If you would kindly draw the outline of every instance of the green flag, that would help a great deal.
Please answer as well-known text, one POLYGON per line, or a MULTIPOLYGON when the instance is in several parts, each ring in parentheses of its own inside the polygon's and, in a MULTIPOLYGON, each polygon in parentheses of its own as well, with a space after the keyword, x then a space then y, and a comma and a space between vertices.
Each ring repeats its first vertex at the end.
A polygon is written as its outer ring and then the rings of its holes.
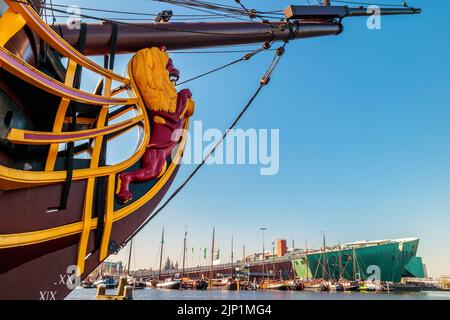
POLYGON ((220 254, 219 256, 219 251, 221 250, 217 249, 216 261, 217 259, 218 261, 220 254))
POLYGON ((208 258, 207 257, 207 250, 205 247, 204 252, 204 259, 208 258))

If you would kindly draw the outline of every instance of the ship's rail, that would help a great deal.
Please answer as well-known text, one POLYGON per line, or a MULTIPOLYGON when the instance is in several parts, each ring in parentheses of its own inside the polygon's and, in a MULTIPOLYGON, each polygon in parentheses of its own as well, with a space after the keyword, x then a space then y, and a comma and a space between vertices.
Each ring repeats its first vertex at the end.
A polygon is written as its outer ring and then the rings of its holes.
POLYGON ((71 179, 76 180, 106 176, 116 172, 122 171, 135 163, 142 157, 149 140, 150 125, 147 117, 145 105, 135 97, 127 98, 115 98, 125 87, 131 91, 130 80, 96 64, 72 47, 45 23, 33 9, 31 5, 24 2, 6 0, 9 8, 0 18, 0 27, 3 26, 0 41, 0 66, 15 76, 32 85, 61 98, 56 114, 52 132, 37 132, 11 128, 6 140, 14 144, 29 144, 50 145, 44 171, 30 171, 0 166, 0 188, 4 190, 10 190, 61 182, 66 181, 67 171, 55 171, 55 165, 60 144, 64 144, 83 139, 93 139, 93 146, 89 168, 74 170, 71 179), (68 58, 67 70, 64 82, 60 82, 48 76, 34 67, 28 64, 7 50, 3 45, 26 25, 45 42, 63 56, 68 58), (134 154, 128 159, 112 166, 103 166, 99 164, 102 143, 106 135, 113 134, 113 139, 120 135, 125 130, 136 126, 143 126, 144 136, 134 154), (92 129, 69 132, 62 132, 63 125, 71 120, 66 115, 71 101, 83 103, 99 108, 97 119, 92 120, 92 129), (74 88, 74 83, 76 71, 78 67, 84 67, 96 73, 104 79, 104 89, 102 95, 93 94, 74 88), (110 107, 120 105, 132 105, 138 112, 136 117, 119 124, 105 125, 105 121, 108 117, 110 107), (119 82, 121 89, 112 89, 113 80, 119 82))

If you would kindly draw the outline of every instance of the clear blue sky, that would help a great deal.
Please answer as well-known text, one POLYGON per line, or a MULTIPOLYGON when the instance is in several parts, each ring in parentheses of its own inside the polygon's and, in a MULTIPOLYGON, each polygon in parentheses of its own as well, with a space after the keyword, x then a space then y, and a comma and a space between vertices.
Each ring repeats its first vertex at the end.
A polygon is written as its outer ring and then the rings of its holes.
MULTIPOLYGON (((312 247, 320 247, 322 229, 326 232, 328 243, 347 242, 416 236, 421 238, 419 252, 432 275, 450 274, 450 143, 450 54, 449 35, 450 1, 414 1, 410 5, 423 8, 423 14, 416 16, 383 17, 381 30, 367 30, 365 18, 344 19, 345 32, 341 35, 291 42, 270 84, 264 90, 239 124, 239 128, 280 128, 280 172, 274 176, 260 176, 258 166, 206 166, 162 213, 136 237, 136 255, 132 268, 157 267, 161 226, 166 228, 166 247, 164 255, 181 262, 184 227, 188 230, 188 248, 195 248, 196 262, 188 256, 188 264, 197 263, 200 248, 210 247, 212 226, 216 226, 217 238, 223 263, 229 260, 231 235, 235 238, 236 256, 240 258, 242 245, 246 245, 248 253, 261 250, 261 226, 267 227, 266 248, 275 238, 295 239, 296 246, 303 246, 306 238, 312 247)), ((226 128, 251 95, 273 54, 265 53, 253 59, 187 85, 194 94, 197 107, 194 120, 202 120, 205 128, 226 128)), ((185 79, 237 58, 241 54, 205 55, 173 54, 173 60, 185 79)), ((123 1, 77 1, 79 5, 154 13, 171 7, 175 13, 187 13, 188 10, 147 0, 123 1)), ((268 1, 244 0, 247 7, 261 9, 281 9, 292 3, 302 3, 306 1, 268 1)), ((193 166, 185 165, 180 171, 175 186, 192 171, 193 166)), ((122 73, 129 56, 118 59, 116 71, 122 73)), ((75 4, 73 0, 56 0, 60 4, 75 4)), ((234 5, 234 0, 213 1, 234 5)), ((386 2, 399 4, 400 0, 390 0, 386 2)), ((123 259, 122 254, 112 259, 123 259)))

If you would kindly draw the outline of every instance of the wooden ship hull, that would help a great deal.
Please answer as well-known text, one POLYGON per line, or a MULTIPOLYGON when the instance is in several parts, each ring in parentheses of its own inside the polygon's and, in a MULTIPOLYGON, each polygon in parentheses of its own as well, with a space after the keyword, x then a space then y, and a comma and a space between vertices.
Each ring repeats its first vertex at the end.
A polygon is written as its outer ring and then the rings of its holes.
MULTIPOLYGON (((144 104, 136 91, 135 96, 116 98, 110 83, 117 81, 133 91, 132 80, 116 75, 106 68, 95 65, 83 56, 74 54, 71 46, 64 48, 66 43, 39 23, 38 16, 31 6, 16 2, 6 2, 10 5, 9 12, 2 13, 2 22, 20 30, 9 38, 2 39, 0 79, 1 106, 0 193, 0 280, 1 286, 0 299, 64 299, 77 283, 76 279, 84 279, 109 255, 118 251, 123 243, 146 221, 165 195, 177 173, 184 144, 184 136, 177 147, 175 159, 171 159, 163 176, 148 182, 131 186, 136 198, 124 205, 115 198, 116 179, 119 173, 139 168, 141 157, 149 140, 149 121, 144 104), (106 165, 106 147, 113 139, 134 128, 143 132, 136 151, 131 157, 118 164, 106 165), (82 66, 95 71, 103 76, 103 93, 91 94, 79 90, 75 83, 77 75, 76 66, 82 66), (60 47, 70 60, 68 67, 58 69, 47 61, 44 65, 42 45, 39 36, 46 39, 54 47, 60 47), (136 116, 119 122, 115 119, 128 112, 136 116), (72 141, 72 156, 68 155, 70 147, 60 149, 59 144, 70 145, 72 141), (73 157, 82 152, 89 153, 89 159, 73 157), (90 142, 75 145, 81 138, 90 142), (72 119, 70 114, 76 114, 78 122, 72 119)), ((55 63, 60 63, 60 55, 55 63)))
POLYGON ((161 289, 170 289, 177 290, 182 288, 182 284, 181 280, 172 280, 168 281, 160 282, 156 284, 156 288, 161 289))
POLYGON ((48 26, 39 15, 45 1, 39 0, 22 1, 0 0, 0 299, 63 299, 82 280, 111 254, 117 252, 150 216, 169 189, 178 171, 186 137, 182 137, 177 146, 174 159, 168 159, 167 169, 163 175, 151 181, 131 186, 136 198, 124 204, 114 196, 119 174, 139 168, 141 159, 149 142, 152 123, 145 105, 131 75, 124 77, 112 72, 115 54, 135 52, 143 48, 163 45, 170 49, 196 48, 273 41, 285 41, 295 39, 339 34, 342 30, 340 22, 327 18, 314 17, 297 21, 295 33, 286 22, 262 23, 208 23, 164 24, 164 31, 156 24, 143 24, 138 26, 106 24, 82 25, 80 30, 73 30, 64 25, 48 26), (121 163, 109 164, 106 158, 108 143, 130 130, 136 130, 140 132, 135 152, 121 163), (82 70, 90 70, 102 80, 92 93, 80 90, 82 70), (101 67, 89 59, 87 55, 105 55, 105 64, 101 67), (119 121, 127 113, 129 118, 119 121))

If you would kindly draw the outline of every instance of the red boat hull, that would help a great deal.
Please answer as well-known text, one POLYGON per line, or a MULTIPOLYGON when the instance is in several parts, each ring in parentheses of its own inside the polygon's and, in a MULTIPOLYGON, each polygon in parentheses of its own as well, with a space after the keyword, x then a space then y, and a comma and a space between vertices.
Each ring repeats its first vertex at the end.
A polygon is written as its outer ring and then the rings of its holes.
MULTIPOLYGON (((0 250, 0 282, 2 290, 0 290, 0 299, 5 300, 23 299, 28 300, 58 300, 63 299, 72 291, 69 277, 72 273, 68 267, 76 264, 77 254, 80 234, 70 236, 36 244, 5 249, 0 250)), ((168 181, 150 201, 134 212, 121 220, 114 223, 111 234, 111 240, 120 245, 149 217, 166 193, 174 179, 179 168, 178 165, 168 181)), ((85 262, 85 269, 82 275, 81 280, 91 273, 101 262, 99 258, 99 250, 95 248, 95 230, 91 230, 87 252, 91 253, 85 262)), ((22 215, 18 215, 25 223, 19 224, 21 229, 14 232, 23 232, 30 231, 28 226, 36 224, 28 224, 24 221, 39 221, 49 213, 38 210, 30 210, 25 220, 22 215)), ((27 202, 30 206, 46 208, 51 207, 45 197, 40 201, 33 198, 17 197, 16 203, 10 201, 7 206, 11 208, 10 212, 17 210, 17 202, 27 202)), ((15 191, 15 193, 38 193, 44 191, 48 193, 50 189, 56 197, 59 197, 61 185, 54 186, 30 189, 15 191)), ((67 212, 72 212, 63 219, 79 219, 80 211, 76 214, 81 201, 69 201, 67 212)), ((6 233, 5 228, 11 225, 10 221, 12 214, 0 214, 0 234, 6 233)), ((77 198, 77 188, 83 189, 83 183, 74 184, 72 196, 77 198)), ((4 199, 12 196, 9 192, 0 192, 0 202, 5 204, 4 199)))

